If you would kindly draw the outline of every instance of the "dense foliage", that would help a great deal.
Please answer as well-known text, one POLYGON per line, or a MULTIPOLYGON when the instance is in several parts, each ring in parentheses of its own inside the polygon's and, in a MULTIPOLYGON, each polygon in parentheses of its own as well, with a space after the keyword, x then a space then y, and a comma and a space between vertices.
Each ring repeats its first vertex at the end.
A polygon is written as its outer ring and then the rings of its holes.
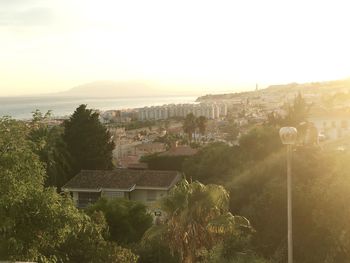
POLYGON ((95 214, 90 217, 76 209, 70 197, 57 194, 53 188, 44 188, 45 169, 39 158, 33 151, 33 142, 27 139, 29 134, 28 126, 21 122, 2 117, 0 121, 0 254, 0 260, 19 260, 45 262, 136 262, 137 258, 131 251, 119 247, 115 244, 105 240, 104 235, 108 234, 106 225, 103 215, 95 214))
POLYGON ((83 169, 108 169, 112 168, 112 152, 115 146, 108 131, 106 129, 100 122, 98 113, 86 108, 86 105, 80 105, 71 116, 70 119, 65 121, 63 138, 67 146, 69 152, 72 157, 73 175, 74 175, 83 169))
POLYGON ((58 126, 49 127, 47 123, 50 117, 50 112, 48 112, 44 115, 38 110, 33 113, 33 118, 30 124, 30 130, 28 137, 33 143, 33 151, 40 157, 40 161, 44 163, 46 170, 45 185, 58 187, 58 192, 62 186, 66 183, 72 174, 72 164, 71 157, 68 151, 67 146, 62 137, 64 127, 58 126))
POLYGON ((307 120, 308 116, 311 105, 307 104, 303 97, 301 93, 299 92, 297 96, 296 96, 292 105, 288 107, 288 114, 284 121, 284 124, 290 126, 297 126, 302 122, 308 121, 307 120))
POLYGON ((232 176, 240 173, 257 161, 262 160, 271 153, 279 150, 282 146, 279 140, 278 129, 267 125, 264 125, 251 130, 240 138, 239 142, 240 146, 229 146, 223 143, 212 143, 200 149, 199 153, 187 159, 183 163, 182 170, 188 179, 198 180, 203 183, 217 183, 225 185, 232 176))
POLYGON ((284 107, 287 113, 286 116, 282 116, 273 112, 267 115, 268 119, 268 123, 273 126, 289 126, 298 127, 301 123, 309 121, 308 120, 308 118, 310 110, 312 106, 312 104, 308 104, 305 100, 300 92, 299 92, 295 98, 294 99, 293 104, 286 104, 284 107))
POLYGON ((151 155, 145 156, 141 158, 141 161, 147 163, 149 169, 154 170, 169 170, 182 171, 182 165, 184 161, 185 160, 190 157, 186 156, 161 156, 157 154, 153 154, 151 155))
POLYGON ((152 216, 148 213, 145 205, 134 201, 130 201, 125 199, 113 199, 115 200, 100 199, 97 203, 87 208, 87 213, 92 214, 97 211, 103 212, 109 227, 109 234, 110 232, 109 240, 115 241, 119 244, 126 244, 130 243, 139 242, 145 232, 152 224, 152 216))
MULTIPOLYGON (((308 149, 300 148, 294 153, 293 172, 293 222, 294 244, 294 257, 297 262, 348 262, 350 258, 347 245, 350 240, 348 234, 350 230, 349 225, 346 220, 350 215, 350 210, 346 208, 346 201, 349 195, 347 189, 349 182, 344 168, 348 166, 345 162, 350 156, 346 154, 329 154, 318 149, 308 149)), ((287 225, 285 161, 285 154, 274 154, 233 180, 231 188, 231 209, 236 212, 248 217, 257 231, 254 241, 256 251, 268 257, 272 257, 275 262, 286 262, 287 225)))
POLYGON ((225 138, 226 141, 231 142, 231 143, 236 141, 238 136, 240 132, 240 128, 239 125, 235 122, 235 118, 231 114, 226 117, 226 122, 220 125, 219 124, 218 130, 219 128, 220 132, 224 134, 225 138))
POLYGON ((135 249, 135 254, 139 255, 139 259, 138 263, 153 263, 158 262, 163 263, 161 262, 172 263, 177 263, 179 262, 179 258, 177 254, 178 253, 172 254, 166 242, 159 238, 160 239, 147 240, 147 242, 141 242, 135 249))
POLYGON ((197 262, 200 258, 201 250, 210 250, 216 244, 221 241, 225 233, 230 233, 234 234, 239 233, 243 229, 247 231, 250 229, 249 221, 242 217, 232 215, 228 210, 229 195, 222 186, 214 185, 204 185, 198 182, 189 183, 183 179, 179 184, 172 189, 168 196, 162 200, 161 207, 167 216, 166 221, 162 224, 155 225, 148 230, 145 235, 145 240, 160 238, 166 242, 173 253, 178 252, 182 262, 197 262))
POLYGON ((220 183, 226 182, 227 178, 231 171, 238 167, 240 162, 239 149, 238 147, 231 147, 226 144, 222 143, 214 143, 201 148, 197 154, 193 156, 186 159, 183 163, 182 170, 188 179, 197 180, 203 183, 220 183))
POLYGON ((279 129, 268 125, 265 125, 254 128, 244 135, 239 139, 240 151, 241 151, 242 159, 246 162, 253 162, 264 159, 270 154, 279 150, 282 146, 282 145, 279 139, 279 132, 278 134, 279 129))

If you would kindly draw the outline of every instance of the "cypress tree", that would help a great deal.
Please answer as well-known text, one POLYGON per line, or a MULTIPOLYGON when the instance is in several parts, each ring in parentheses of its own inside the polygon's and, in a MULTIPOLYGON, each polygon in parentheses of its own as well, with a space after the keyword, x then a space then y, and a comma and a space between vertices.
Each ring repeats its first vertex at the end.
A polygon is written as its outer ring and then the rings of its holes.
POLYGON ((110 169, 113 167, 112 162, 112 152, 115 146, 110 134, 104 126, 99 122, 99 113, 91 109, 87 109, 85 104, 81 104, 75 111, 69 119, 64 122, 64 126, 65 130, 63 136, 64 141, 67 145, 69 153, 72 156, 73 170, 74 175, 83 169, 89 169, 93 170, 102 169, 110 169))

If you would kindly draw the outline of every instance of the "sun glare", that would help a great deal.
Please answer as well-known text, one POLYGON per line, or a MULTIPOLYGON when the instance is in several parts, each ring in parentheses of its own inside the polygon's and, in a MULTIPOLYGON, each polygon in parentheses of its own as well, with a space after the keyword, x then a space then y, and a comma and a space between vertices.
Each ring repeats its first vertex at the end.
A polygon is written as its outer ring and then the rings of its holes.
MULTIPOLYGON (((290 1, 284 2, 272 0, 264 1, 180 1, 172 2, 156 0, 150 1, 94 1, 63 1, 59 4, 45 6, 53 15, 50 23, 33 26, 26 26, 17 21, 0 27, 0 39, 1 55, 0 68, 2 72, 2 87, 13 87, 10 92, 41 92, 49 81, 54 90, 64 90, 81 83, 101 79, 141 79, 164 83, 164 87, 177 86, 202 86, 205 93, 208 89, 218 91, 226 88, 239 89, 243 86, 252 86, 256 82, 264 84, 298 81, 314 81, 347 77, 349 73, 350 53, 348 49, 350 41, 346 34, 350 19, 346 11, 347 3, 342 1, 290 1), (14 79, 13 76, 18 74, 24 77, 14 79), (43 76, 45 86, 39 76, 43 76)), ((2 94, 8 93, 2 88, 2 94)))

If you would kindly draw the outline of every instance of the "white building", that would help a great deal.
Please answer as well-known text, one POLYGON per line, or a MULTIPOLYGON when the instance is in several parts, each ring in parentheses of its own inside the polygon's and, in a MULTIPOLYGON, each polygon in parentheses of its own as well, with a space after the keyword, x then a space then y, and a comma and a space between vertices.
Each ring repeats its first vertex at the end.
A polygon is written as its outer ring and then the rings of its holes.
POLYGON ((343 110, 344 111, 338 110, 339 111, 327 112, 320 112, 314 113, 309 117, 309 121, 311 121, 315 125, 319 132, 327 138, 331 140, 340 138, 346 136, 350 134, 350 112, 343 110))
POLYGON ((203 116, 209 119, 217 119, 221 117, 227 116, 227 105, 224 103, 202 103, 200 104, 174 104, 159 106, 146 107, 138 109, 138 116, 139 120, 143 121, 148 120, 160 120, 167 119, 173 117, 185 117, 192 112, 196 117, 203 116))

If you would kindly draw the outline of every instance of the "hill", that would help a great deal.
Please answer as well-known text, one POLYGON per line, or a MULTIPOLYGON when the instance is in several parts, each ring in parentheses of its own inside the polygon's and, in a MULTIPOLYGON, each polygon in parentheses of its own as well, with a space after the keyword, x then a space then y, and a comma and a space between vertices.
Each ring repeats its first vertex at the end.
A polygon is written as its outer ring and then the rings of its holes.
POLYGON ((250 91, 237 93, 217 94, 211 94, 203 96, 197 98, 197 102, 212 100, 225 100, 238 98, 244 96, 248 96, 250 95, 255 96, 259 93, 270 94, 277 93, 286 94, 290 93, 295 94, 298 92, 302 92, 303 94, 316 93, 322 94, 323 93, 327 93, 346 92, 350 91, 350 78, 348 79, 338 80, 319 82, 300 83, 295 83, 272 85, 258 91, 250 91))
POLYGON ((300 83, 294 83, 279 85, 272 85, 266 88, 265 90, 269 92, 281 92, 285 91, 296 92, 300 91, 304 93, 313 92, 339 92, 344 90, 350 88, 350 79, 345 79, 341 80, 337 80, 320 82, 313 82, 298 84, 300 83))

